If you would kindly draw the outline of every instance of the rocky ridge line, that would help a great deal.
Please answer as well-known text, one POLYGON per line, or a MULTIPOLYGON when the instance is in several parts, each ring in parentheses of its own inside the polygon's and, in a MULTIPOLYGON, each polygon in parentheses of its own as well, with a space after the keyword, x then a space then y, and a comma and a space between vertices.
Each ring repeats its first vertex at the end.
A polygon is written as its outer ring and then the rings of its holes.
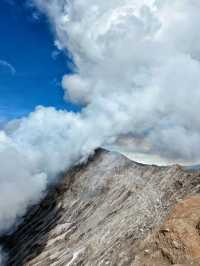
MULTIPOLYGON (((119 154, 99 150, 87 164, 73 169, 66 173, 58 185, 50 190, 41 204, 32 208, 26 216, 24 221, 12 235, 1 238, 1 242, 9 251, 9 257, 8 266, 40 266, 51 265, 76 266, 80 265, 95 266, 115 265, 120 266, 132 265, 137 266, 148 265, 144 258, 153 255, 156 249, 148 246, 150 242, 157 247, 160 253, 159 241, 154 239, 162 239, 159 235, 155 236, 152 232, 155 228, 159 228, 176 204, 186 197, 199 194, 200 188, 200 174, 196 172, 191 173, 178 166, 165 167, 149 166, 136 163, 119 154), (146 240, 149 236, 152 240, 146 240)), ((174 256, 174 260, 167 260, 166 264, 158 265, 172 265, 180 262, 174 256)))

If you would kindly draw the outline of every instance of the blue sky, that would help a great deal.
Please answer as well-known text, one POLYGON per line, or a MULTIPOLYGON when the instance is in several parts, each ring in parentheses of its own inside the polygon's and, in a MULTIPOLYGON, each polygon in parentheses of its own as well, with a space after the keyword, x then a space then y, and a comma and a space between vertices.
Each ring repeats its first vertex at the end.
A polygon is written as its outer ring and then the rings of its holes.
POLYGON ((63 99, 63 92, 60 84, 63 74, 70 72, 67 63, 67 57, 62 53, 57 54, 56 48, 54 45, 54 38, 47 21, 46 18, 40 15, 39 20, 37 15, 32 8, 25 5, 25 0, 0 0, 0 34, 1 38, 0 45, 0 123, 4 120, 21 117, 27 114, 34 109, 36 105, 53 106, 60 108, 70 110, 77 110, 76 106, 70 103, 66 103, 63 99))

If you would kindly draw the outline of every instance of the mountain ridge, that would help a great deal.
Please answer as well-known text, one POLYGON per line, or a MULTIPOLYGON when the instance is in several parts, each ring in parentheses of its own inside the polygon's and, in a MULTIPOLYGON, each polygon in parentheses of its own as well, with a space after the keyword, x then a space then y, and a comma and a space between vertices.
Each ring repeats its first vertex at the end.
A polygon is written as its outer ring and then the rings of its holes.
POLYGON ((135 260, 139 252, 140 241, 142 241, 157 228, 162 225, 172 209, 179 201, 189 196, 198 195, 199 191, 200 176, 199 172, 192 173, 177 165, 160 167, 153 165, 145 165, 131 161, 122 155, 100 149, 83 165, 74 167, 66 173, 55 187, 51 187, 47 194, 40 204, 32 207, 25 217, 23 222, 12 235, 2 237, 0 241, 8 251, 9 258, 7 264, 11 266, 53 265, 86 265, 90 266, 99 265, 137 265, 135 260))

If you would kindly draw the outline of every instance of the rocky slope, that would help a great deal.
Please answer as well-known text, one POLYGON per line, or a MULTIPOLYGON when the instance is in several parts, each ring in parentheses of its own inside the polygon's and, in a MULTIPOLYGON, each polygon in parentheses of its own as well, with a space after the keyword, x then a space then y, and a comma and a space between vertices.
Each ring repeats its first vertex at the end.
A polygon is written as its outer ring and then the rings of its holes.
POLYGON ((134 265, 156 266, 165 265, 200 265, 200 226, 200 196, 193 196, 182 201, 178 203, 169 216, 165 222, 157 231, 149 235, 145 240, 140 243, 141 252, 136 256, 134 265))
POLYGON ((198 257, 200 253, 200 238, 199 234, 200 210, 200 200, 198 196, 200 189, 200 172, 188 172, 179 166, 165 167, 149 166, 136 163, 119 154, 99 150, 91 160, 84 166, 76 167, 67 173, 56 187, 51 188, 41 204, 32 208, 26 216, 24 221, 11 236, 2 237, 0 242, 9 250, 9 259, 7 264, 11 266, 34 265, 40 266, 51 265, 75 266, 82 265, 92 266, 99 265, 136 266, 181 265, 198 265, 198 257), (185 197, 196 196, 185 200, 185 197))

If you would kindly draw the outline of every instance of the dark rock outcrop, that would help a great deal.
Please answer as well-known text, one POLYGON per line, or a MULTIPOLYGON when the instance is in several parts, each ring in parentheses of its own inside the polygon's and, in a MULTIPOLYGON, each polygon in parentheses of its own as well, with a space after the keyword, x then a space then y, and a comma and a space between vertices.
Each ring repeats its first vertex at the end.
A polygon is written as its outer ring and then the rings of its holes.
MULTIPOLYGON (((29 211, 24 220, 13 235, 2 238, 1 242, 9 249, 9 258, 8 265, 12 266, 33 265, 41 266, 48 265, 54 266, 59 265, 72 266, 79 265, 96 266, 115 265, 119 266, 134 265, 155 265, 145 263, 143 256, 145 252, 150 256, 156 250, 148 246, 149 241, 140 242, 149 236, 154 240, 150 241, 153 246, 162 235, 152 236, 152 230, 159 227, 164 221, 176 204, 187 196, 197 195, 200 190, 200 173, 186 171, 180 166, 165 167, 149 166, 136 163, 119 154, 99 150, 91 160, 84 166, 76 167, 67 173, 56 187, 51 189, 39 206, 35 206, 29 211)), ((178 262, 172 260, 171 265, 178 262)), ((161 263, 156 265, 166 265, 161 263)))

